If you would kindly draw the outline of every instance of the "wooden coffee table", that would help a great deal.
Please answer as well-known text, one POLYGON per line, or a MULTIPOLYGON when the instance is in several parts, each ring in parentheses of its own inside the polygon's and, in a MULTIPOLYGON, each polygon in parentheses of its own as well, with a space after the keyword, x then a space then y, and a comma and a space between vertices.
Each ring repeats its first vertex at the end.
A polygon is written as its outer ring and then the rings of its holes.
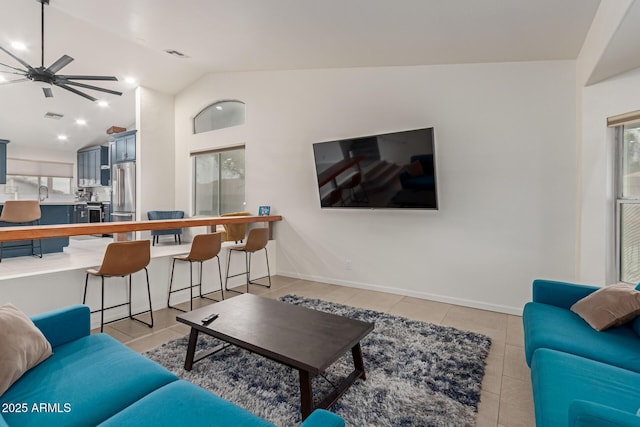
POLYGON ((346 352, 351 349, 354 362, 354 370, 315 407, 320 408, 330 408, 357 378, 366 379, 360 343, 362 339, 373 330, 374 324, 347 318, 302 307, 250 294, 244 294, 177 316, 177 321, 192 326, 184 368, 189 371, 194 363, 230 345, 234 345, 298 370, 300 387, 302 419, 305 419, 315 408, 313 403, 311 377, 323 372, 346 352), (197 356, 195 351, 199 332, 228 343, 200 352, 197 356), (217 313, 219 317, 207 325, 202 325, 202 319, 212 313, 217 313))

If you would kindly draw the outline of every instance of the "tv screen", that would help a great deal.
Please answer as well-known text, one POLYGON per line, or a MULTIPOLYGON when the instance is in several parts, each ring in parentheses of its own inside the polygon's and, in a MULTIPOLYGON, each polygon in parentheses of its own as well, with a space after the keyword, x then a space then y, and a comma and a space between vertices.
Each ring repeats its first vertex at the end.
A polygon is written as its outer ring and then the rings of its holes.
POLYGON ((435 164, 434 135, 433 128, 420 129, 331 141, 314 143, 313 148, 321 208, 354 208, 377 209, 381 208, 438 209, 435 164))

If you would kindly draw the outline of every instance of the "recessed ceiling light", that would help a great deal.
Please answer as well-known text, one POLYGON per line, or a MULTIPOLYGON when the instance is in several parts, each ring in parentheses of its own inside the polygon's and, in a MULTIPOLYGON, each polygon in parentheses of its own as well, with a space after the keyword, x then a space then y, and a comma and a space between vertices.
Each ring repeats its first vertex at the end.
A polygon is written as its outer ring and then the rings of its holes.
POLYGON ((17 41, 15 41, 11 43, 11 47, 15 50, 20 51, 24 51, 28 48, 27 47, 23 42, 17 41))
POLYGON ((77 125, 83 126, 87 124, 86 120, 82 119, 77 119, 76 122, 77 125))
POLYGON ((97 103, 98 106, 103 107, 108 107, 109 105, 109 103, 107 101, 103 100, 98 100, 97 103))
POLYGON ((134 84, 136 83, 136 79, 132 77, 128 76, 130 77, 125 77, 125 82, 128 84, 134 84))
POLYGON ((57 139, 61 141, 65 141, 69 138, 65 135, 61 134, 57 136, 57 139))

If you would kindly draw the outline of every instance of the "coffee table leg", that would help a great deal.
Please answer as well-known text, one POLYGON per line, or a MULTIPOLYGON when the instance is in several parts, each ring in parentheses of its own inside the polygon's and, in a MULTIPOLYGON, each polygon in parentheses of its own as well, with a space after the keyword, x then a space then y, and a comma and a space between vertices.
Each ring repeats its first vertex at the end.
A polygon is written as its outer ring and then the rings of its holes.
POLYGON ((184 370, 190 371, 192 368, 194 360, 197 341, 198 335, 198 330, 192 327, 190 334, 186 357, 184 365, 184 370))
POLYGON ((313 400, 311 380, 309 372, 301 370, 299 370, 300 387, 301 401, 301 408, 302 420, 306 419, 310 415, 313 410, 313 400))
POLYGON ((360 343, 358 342, 352 349, 352 355, 353 357, 355 370, 361 372, 360 377, 362 380, 366 380, 366 378, 362 354, 360 343))

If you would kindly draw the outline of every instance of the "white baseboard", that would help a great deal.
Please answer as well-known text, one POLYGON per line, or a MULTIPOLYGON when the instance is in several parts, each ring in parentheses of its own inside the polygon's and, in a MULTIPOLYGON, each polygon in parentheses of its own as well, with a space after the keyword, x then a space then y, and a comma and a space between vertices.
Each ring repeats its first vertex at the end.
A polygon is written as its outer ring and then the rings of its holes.
POLYGON ((299 279, 313 281, 354 288, 384 292, 398 295, 407 296, 439 302, 491 311, 513 315, 521 316, 523 307, 514 307, 477 301, 468 299, 445 296, 430 293, 371 284, 351 281, 340 280, 319 276, 301 274, 296 272, 282 271, 278 270, 278 275, 299 279))

